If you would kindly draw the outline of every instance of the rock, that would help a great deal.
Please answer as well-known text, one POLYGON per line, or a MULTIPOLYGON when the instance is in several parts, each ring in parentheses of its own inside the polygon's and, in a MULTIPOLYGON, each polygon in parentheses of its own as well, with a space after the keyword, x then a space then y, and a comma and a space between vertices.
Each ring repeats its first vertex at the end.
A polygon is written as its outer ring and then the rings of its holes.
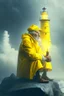
POLYGON ((32 95, 36 96, 34 95, 39 96, 63 96, 62 92, 61 91, 57 82, 55 81, 51 81, 48 83, 40 83, 36 82, 26 79, 17 78, 13 73, 10 77, 4 78, 4 79, 0 85, 0 96, 34 96, 32 95))

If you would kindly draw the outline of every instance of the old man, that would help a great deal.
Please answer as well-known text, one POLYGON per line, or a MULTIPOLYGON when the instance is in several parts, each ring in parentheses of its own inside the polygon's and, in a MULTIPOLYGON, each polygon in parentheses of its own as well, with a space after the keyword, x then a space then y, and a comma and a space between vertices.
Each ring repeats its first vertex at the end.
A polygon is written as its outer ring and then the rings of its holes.
MULTIPOLYGON (((22 36, 22 38, 19 50, 18 59, 17 74, 18 77, 23 78, 31 79, 35 80, 39 82, 48 82, 50 80, 52 80, 46 76, 48 75, 46 74, 48 69, 46 69, 46 62, 50 62, 51 61, 51 57, 50 57, 48 52, 47 51, 46 56, 44 56, 43 51, 41 48, 41 43, 40 32, 42 31, 38 26, 33 24, 34 25, 32 25, 27 29, 28 31, 28 33, 24 33, 22 36)), ((51 64, 50 66, 47 65, 49 69, 53 69, 52 68, 51 64)))

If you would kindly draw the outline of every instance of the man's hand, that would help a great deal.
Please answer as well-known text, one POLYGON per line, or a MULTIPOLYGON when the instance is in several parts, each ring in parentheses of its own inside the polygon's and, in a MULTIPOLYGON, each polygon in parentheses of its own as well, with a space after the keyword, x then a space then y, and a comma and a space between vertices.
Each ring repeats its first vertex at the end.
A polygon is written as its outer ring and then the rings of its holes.
POLYGON ((45 56, 47 62, 51 62, 51 56, 47 55, 49 56, 45 56))
POLYGON ((51 55, 50 57, 48 50, 45 57, 47 62, 51 62, 51 55))
POLYGON ((44 62, 51 62, 51 55, 50 57, 48 50, 45 57, 44 55, 42 58, 43 63, 44 62))

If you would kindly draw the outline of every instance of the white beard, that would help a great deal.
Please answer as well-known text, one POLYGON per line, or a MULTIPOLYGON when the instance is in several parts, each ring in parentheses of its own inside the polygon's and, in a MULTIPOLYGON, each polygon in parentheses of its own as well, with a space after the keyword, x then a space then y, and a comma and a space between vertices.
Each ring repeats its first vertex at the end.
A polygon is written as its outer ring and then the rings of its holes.
POLYGON ((37 35, 37 37, 32 34, 35 32, 30 32, 30 33, 33 37, 38 43, 42 50, 43 50, 43 47, 41 37, 38 37, 37 35))
POLYGON ((42 46, 42 41, 40 37, 34 37, 34 38, 38 43, 41 48, 42 46))

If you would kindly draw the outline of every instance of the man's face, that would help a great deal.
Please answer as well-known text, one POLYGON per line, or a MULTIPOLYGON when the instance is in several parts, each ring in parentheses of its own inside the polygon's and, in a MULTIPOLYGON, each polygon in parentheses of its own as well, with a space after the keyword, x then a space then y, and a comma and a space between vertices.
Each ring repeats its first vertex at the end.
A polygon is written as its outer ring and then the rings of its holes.
POLYGON ((35 38, 39 38, 40 36, 40 32, 38 31, 34 31, 34 33, 32 34, 35 38))

